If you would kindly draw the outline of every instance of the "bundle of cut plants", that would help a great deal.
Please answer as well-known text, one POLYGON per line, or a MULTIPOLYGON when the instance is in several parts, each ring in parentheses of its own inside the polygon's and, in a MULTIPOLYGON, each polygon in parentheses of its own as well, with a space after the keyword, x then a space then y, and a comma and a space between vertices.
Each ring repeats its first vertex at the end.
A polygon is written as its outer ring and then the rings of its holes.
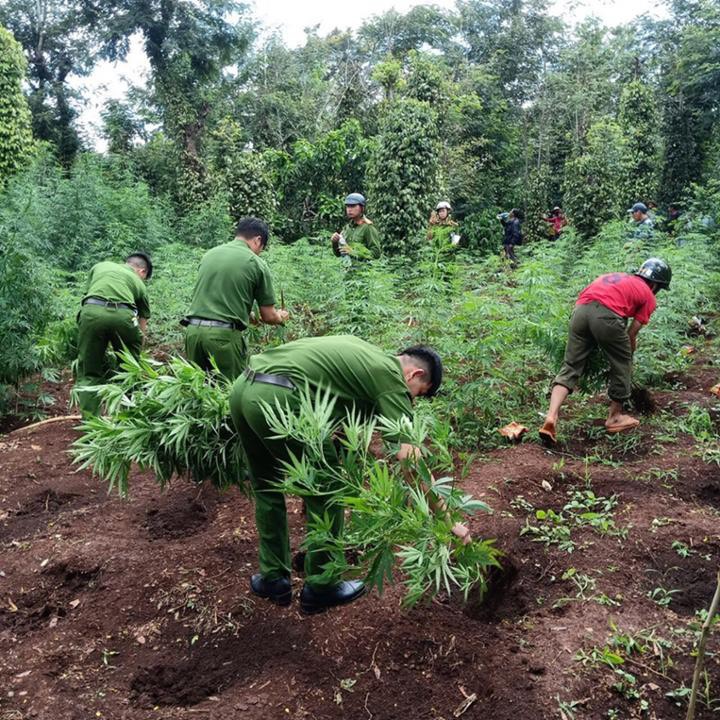
POLYGON ((229 383, 216 374, 210 382, 204 372, 181 358, 172 358, 166 366, 144 354, 137 358, 128 353, 120 353, 120 368, 112 383, 94 388, 101 395, 106 415, 86 419, 80 426, 82 436, 73 444, 74 461, 109 482, 109 490, 116 488, 122 497, 128 494, 130 470, 135 463, 141 471, 152 471, 163 488, 174 475, 186 477, 195 482, 209 481, 221 488, 231 485, 245 486, 246 474, 244 457, 229 416, 229 383))
MULTIPOLYGON (((453 526, 478 511, 490 511, 486 505, 459 491, 452 477, 434 478, 434 473, 452 468, 451 454, 439 441, 427 441, 428 427, 425 421, 394 423, 381 419, 375 423, 350 412, 340 423, 333 420, 333 399, 323 392, 303 391, 298 412, 290 412, 287 407, 266 405, 264 411, 276 438, 284 438, 303 451, 290 457, 281 486, 284 493, 301 497, 319 495, 349 511, 342 535, 333 535, 328 517, 309 517, 305 547, 328 550, 336 560, 324 567, 325 580, 336 576, 361 577, 381 592, 385 584, 400 578, 407 588, 406 605, 442 592, 460 591, 466 596, 474 589, 483 594, 490 569, 499 566, 500 553, 490 540, 476 539, 467 544, 453 533, 453 526), (369 447, 377 430, 386 438, 401 438, 423 449, 424 457, 414 460, 411 466, 376 458, 369 447)), ((177 357, 165 366, 142 355, 138 360, 124 353, 114 383, 98 388, 108 414, 82 422, 82 435, 74 444, 75 461, 105 480, 125 497, 132 465, 154 472, 163 488, 175 473, 199 482, 210 481, 220 487, 239 485, 247 489, 244 457, 228 413, 229 384, 216 378, 210 381, 202 370, 177 357)), ((387 458, 393 458, 394 446, 389 442, 387 458)))

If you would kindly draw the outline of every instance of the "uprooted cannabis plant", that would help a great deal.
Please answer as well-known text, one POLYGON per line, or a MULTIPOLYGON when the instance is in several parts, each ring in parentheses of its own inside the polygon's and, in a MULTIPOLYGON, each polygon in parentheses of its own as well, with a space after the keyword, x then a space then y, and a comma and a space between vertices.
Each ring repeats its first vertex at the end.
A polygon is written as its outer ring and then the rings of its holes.
MULTIPOLYGON (((407 594, 405 600, 410 606, 422 598, 459 589, 466 596, 473 587, 484 593, 488 570, 499 565, 500 552, 490 540, 474 540, 467 545, 451 531, 454 525, 475 512, 490 508, 457 489, 451 477, 433 478, 434 471, 452 468, 451 456, 442 441, 428 441, 429 421, 420 419, 402 425, 382 419, 368 422, 351 413, 340 422, 332 421, 333 399, 321 392, 304 391, 297 413, 279 405, 263 408, 274 435, 304 447, 301 455, 291 455, 281 487, 287 495, 305 496, 321 494, 350 511, 342 535, 333 537, 327 517, 309 517, 305 546, 331 551, 336 560, 324 568, 324 575, 362 577, 381 592, 385 584, 392 581, 397 559, 407 594), (423 456, 408 464, 374 456, 370 448, 376 430, 388 437, 402 436, 423 449, 423 456), (329 446, 335 448, 331 458, 326 452, 329 446)), ((176 357, 165 366, 143 355, 138 359, 121 352, 120 369, 112 384, 98 387, 108 415, 86 419, 81 426, 81 436, 74 444, 75 462, 91 470, 124 496, 128 493, 131 466, 152 471, 163 488, 175 474, 200 482, 207 480, 222 488, 232 484, 247 488, 244 457, 228 413, 229 384, 217 377, 210 381, 200 369, 176 357)))
POLYGON ((142 470, 151 470, 163 488, 174 475, 186 476, 196 482, 209 481, 218 486, 245 485, 245 465, 242 451, 229 417, 229 384, 218 375, 209 383, 205 372, 180 358, 173 358, 166 366, 144 355, 138 359, 125 352, 120 354, 120 367, 112 384, 96 387, 106 408, 107 416, 86 418, 81 426, 81 436, 74 444, 75 461, 104 479, 124 497, 128 491, 129 475, 133 462, 142 470))

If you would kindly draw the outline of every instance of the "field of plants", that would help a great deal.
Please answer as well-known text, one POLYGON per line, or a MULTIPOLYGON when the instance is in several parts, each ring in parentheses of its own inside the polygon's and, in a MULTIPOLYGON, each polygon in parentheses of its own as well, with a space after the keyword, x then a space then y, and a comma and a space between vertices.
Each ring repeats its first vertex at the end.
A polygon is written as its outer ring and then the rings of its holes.
POLYGON ((280 35, 261 31, 249 8, 228 0, 131 0, 103 3, 0 0, 0 720, 294 719, 709 720, 720 714, 720 613, 708 611, 720 582, 720 12, 707 0, 670 1, 665 19, 641 18, 619 28, 557 16, 545 0, 461 0, 451 9, 417 4, 404 14, 393 10, 325 35, 309 27, 303 45, 288 48, 280 35), (302 587, 305 542, 338 551, 331 570, 368 581, 369 593, 352 605, 311 616, 261 600, 250 592, 249 576, 257 570, 258 539, 243 453, 229 415, 229 382, 207 376, 183 358, 183 327, 202 254, 232 237, 234 224, 246 214, 266 218, 272 231, 265 259, 290 320, 283 326, 252 325, 246 332, 251 354, 298 338, 353 333, 391 353, 417 343, 432 345, 444 360, 445 378, 437 397, 417 400, 411 425, 348 418, 333 424, 326 395, 304 395, 297 415, 268 408, 273 431, 304 446, 285 473, 296 597, 302 587), (673 269, 672 285, 637 341, 630 412, 642 420, 637 431, 612 435, 605 431, 607 364, 598 353, 562 412, 558 444, 548 449, 538 439, 577 293, 601 273, 634 271, 647 257, 662 257, 673 269), (105 412, 81 421, 73 396, 80 303, 92 265, 139 250, 152 254, 155 271, 147 286, 152 311, 142 356, 115 355, 112 382, 100 388, 105 412), (150 71, 103 107, 100 127, 83 131, 78 114, 89 96, 77 82, 108 61, 121 61, 140 46, 150 71), (382 241, 382 258, 346 264, 333 254, 330 237, 344 225, 343 197, 362 191, 382 241), (305 498, 325 489, 346 511, 345 531, 335 538, 328 518, 306 518, 305 498), (443 197, 452 205, 459 246, 427 241, 428 217, 443 197), (517 266, 503 258, 498 214, 515 206, 524 222, 517 266), (408 473, 378 436, 409 436, 422 451, 408 473), (651 205, 655 229, 640 235, 625 210, 639 200, 651 205), (569 222, 557 239, 549 237, 546 213, 560 204, 569 222), (456 520, 468 524, 474 541, 466 545, 451 531, 456 520), (514 422, 529 430, 517 443, 499 430, 514 422), (323 451, 333 437, 342 462, 328 463, 323 451), (443 511, 420 488, 432 481, 443 511))

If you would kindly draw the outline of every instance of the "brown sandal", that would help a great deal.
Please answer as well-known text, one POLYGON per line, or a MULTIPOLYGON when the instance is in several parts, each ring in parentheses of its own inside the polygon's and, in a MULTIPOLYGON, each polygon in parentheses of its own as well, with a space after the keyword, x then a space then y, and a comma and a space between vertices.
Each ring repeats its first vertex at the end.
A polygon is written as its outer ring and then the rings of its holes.
POLYGON ((546 421, 542 427, 538 430, 540 438, 544 445, 551 446, 557 444, 556 426, 553 422, 546 421))

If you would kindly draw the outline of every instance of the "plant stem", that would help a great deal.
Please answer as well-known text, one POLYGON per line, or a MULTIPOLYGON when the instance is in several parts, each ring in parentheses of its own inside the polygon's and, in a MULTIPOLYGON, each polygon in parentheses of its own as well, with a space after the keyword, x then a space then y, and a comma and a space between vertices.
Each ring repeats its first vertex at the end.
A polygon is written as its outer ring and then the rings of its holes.
POLYGON ((720 605, 720 570, 718 570, 717 577, 717 586, 706 619, 703 624, 701 631, 701 635, 698 644, 698 651, 693 678, 692 688, 686 720, 694 720, 695 714, 696 702, 704 660, 706 642, 710 632, 714 617, 717 612, 720 605))

